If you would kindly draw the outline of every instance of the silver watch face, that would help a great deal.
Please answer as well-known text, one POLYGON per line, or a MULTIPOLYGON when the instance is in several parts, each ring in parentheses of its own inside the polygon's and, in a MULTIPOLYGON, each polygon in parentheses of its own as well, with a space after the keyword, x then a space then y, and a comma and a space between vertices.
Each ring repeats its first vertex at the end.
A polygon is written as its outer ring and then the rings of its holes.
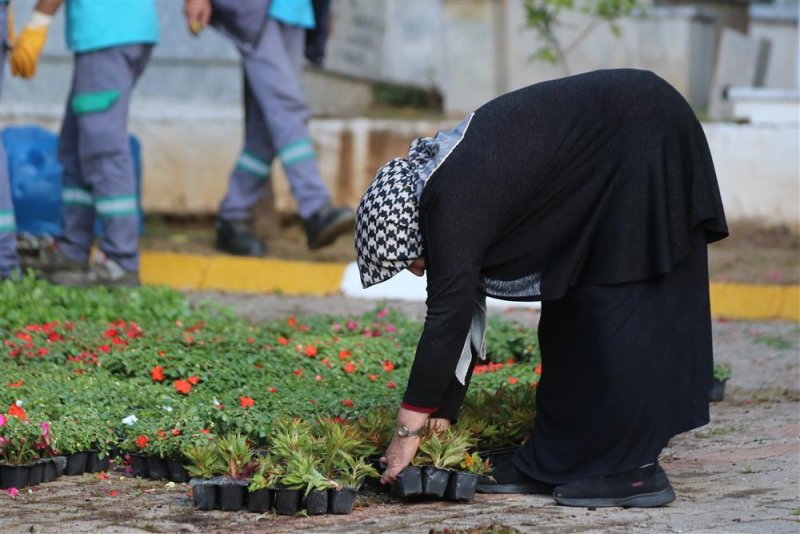
POLYGON ((412 430, 407 427, 403 425, 399 425, 397 428, 396 433, 399 437, 407 437, 412 436, 417 434, 417 432, 412 430))

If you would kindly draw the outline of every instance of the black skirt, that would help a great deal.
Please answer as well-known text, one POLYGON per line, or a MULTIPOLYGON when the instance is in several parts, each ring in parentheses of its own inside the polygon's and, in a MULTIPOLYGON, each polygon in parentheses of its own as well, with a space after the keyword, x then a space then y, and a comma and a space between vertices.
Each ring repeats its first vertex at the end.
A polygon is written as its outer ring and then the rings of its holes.
POLYGON ((537 411, 531 436, 515 457, 516 465, 529 475, 544 482, 566 484, 587 476, 618 473, 654 461, 673 435, 704 425, 709 421, 708 396, 713 374, 711 327, 706 243, 701 233, 696 233, 691 254, 671 272, 647 281, 614 285, 573 287, 560 300, 543 302, 539 331, 543 370, 537 393, 537 411))

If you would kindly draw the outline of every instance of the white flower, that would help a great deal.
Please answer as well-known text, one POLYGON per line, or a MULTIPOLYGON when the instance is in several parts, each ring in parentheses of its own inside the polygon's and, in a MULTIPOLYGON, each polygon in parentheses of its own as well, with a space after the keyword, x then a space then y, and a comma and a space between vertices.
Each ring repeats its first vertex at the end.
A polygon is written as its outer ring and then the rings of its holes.
POLYGON ((215 406, 219 406, 221 404, 215 396, 213 400, 213 405, 215 406))
POLYGON ((162 408, 164 411, 171 412, 173 411, 173 408, 170 406, 163 406, 162 408))
POLYGON ((23 401, 22 400, 18 400, 15 402, 16 406, 21 407, 22 407, 23 403, 23 401))
POLYGON ((134 413, 130 415, 122 419, 122 423, 126 425, 131 426, 135 424, 138 420, 134 413))

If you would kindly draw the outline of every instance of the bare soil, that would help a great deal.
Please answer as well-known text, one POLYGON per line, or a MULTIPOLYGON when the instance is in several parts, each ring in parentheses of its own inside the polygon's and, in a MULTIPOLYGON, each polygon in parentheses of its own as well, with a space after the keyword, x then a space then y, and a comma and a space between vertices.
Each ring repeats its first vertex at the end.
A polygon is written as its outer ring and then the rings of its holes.
MULTIPOLYGON (((753 284, 800 284, 800 236, 783 227, 766 227, 753 223, 741 223, 731 226, 731 235, 726 239, 709 246, 709 263, 711 279, 718 282, 731 282, 753 284)), ((270 257, 306 261, 347 262, 356 260, 352 235, 341 236, 333 245, 317 251, 309 251, 306 246, 305 235, 300 220, 296 218, 281 219, 267 211, 265 215, 257 219, 257 233, 267 241, 270 257)), ((140 244, 143 249, 212 255, 220 253, 214 248, 213 220, 209 218, 194 219, 152 219, 147 226, 147 233, 140 244)))

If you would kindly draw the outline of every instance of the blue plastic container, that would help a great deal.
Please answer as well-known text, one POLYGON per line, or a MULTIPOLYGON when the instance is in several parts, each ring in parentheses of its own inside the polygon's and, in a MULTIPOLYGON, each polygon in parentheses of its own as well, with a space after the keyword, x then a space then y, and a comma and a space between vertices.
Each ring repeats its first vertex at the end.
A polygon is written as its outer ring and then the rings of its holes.
MULTIPOLYGON (((57 237, 61 232, 62 187, 61 182, 62 168, 57 158, 58 135, 38 126, 11 126, 4 128, 1 135, 8 159, 8 165, 12 196, 15 211, 17 231, 36 235, 47 234, 57 237)), ((141 163, 139 142, 134 136, 130 136, 130 143, 134 164, 139 217, 139 233, 143 232, 143 212, 141 206, 141 163)), ((102 235, 101 219, 97 217, 95 229, 96 235, 102 235)))

